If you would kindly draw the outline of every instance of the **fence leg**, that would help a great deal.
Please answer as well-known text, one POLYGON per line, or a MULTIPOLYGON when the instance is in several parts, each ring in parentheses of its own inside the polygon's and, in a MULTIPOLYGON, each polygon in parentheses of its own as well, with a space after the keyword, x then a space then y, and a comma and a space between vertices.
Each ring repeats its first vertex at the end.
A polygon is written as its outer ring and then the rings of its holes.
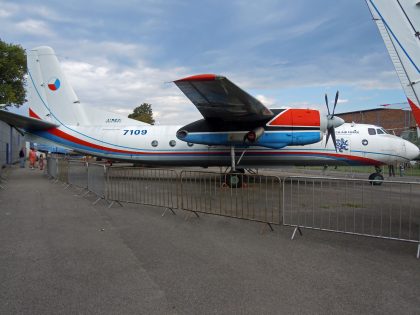
POLYGON ((176 215, 176 214, 172 208, 168 207, 167 207, 164 212, 163 212, 161 216, 162 216, 162 217, 166 214, 167 210, 172 211, 170 212, 174 215, 176 215))
POLYGON ((302 236, 303 235, 301 230, 299 226, 296 226, 294 230, 292 235, 291 240, 293 240, 297 231, 299 231, 299 234, 302 236))
POLYGON ((265 222, 267 223, 262 222, 261 228, 260 230, 260 234, 263 234, 266 226, 268 225, 269 229, 270 227, 270 232, 273 232, 274 230, 271 224, 272 223, 265 222))
POLYGON ((85 192, 86 193, 81 196, 83 197, 87 196, 90 192, 89 190, 85 192))
POLYGON ((420 257, 420 243, 418 243, 417 252, 416 258, 419 259, 420 257))
POLYGON ((191 212, 194 213, 197 218, 201 218, 200 217, 197 212, 193 211, 188 211, 190 212, 186 215, 185 220, 185 221, 189 220, 190 216, 191 216, 191 212))
POLYGON ((118 201, 111 201, 111 202, 108 207, 109 208, 110 208, 115 204, 113 203, 117 203, 122 207, 124 206, 118 201))
POLYGON ((100 196, 96 201, 91 204, 94 205, 98 202, 100 202, 98 201, 102 199, 100 196))

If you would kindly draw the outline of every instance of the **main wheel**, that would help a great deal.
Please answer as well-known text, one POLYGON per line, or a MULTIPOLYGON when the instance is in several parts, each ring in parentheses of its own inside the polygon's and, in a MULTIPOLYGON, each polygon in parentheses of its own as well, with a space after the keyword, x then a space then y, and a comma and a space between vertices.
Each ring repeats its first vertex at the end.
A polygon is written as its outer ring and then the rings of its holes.
POLYGON ((369 180, 371 184, 372 185, 382 185, 384 178, 382 174, 378 173, 373 173, 369 175, 369 180))
POLYGON ((241 188, 242 186, 242 174, 234 173, 228 173, 225 178, 226 178, 226 183, 229 187, 234 188, 241 188))

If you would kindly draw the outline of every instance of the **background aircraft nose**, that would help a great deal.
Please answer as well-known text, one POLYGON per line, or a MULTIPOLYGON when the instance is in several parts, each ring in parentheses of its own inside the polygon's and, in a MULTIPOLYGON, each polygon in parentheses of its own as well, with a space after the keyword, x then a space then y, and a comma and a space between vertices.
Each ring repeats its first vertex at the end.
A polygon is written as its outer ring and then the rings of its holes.
POLYGON ((406 148, 406 155, 407 159, 412 160, 416 160, 420 159, 420 151, 419 147, 412 143, 408 141, 407 140, 405 144, 406 148))

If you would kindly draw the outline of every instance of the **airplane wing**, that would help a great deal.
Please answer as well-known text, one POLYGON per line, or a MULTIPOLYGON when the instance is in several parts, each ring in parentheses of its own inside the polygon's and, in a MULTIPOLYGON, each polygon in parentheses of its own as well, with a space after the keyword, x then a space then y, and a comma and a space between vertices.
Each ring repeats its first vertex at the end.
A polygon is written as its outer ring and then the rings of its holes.
POLYGON ((219 120, 228 122, 247 121, 253 121, 266 120, 274 116, 273 112, 262 104, 261 102, 237 86, 225 77, 212 74, 205 74, 187 77, 174 82, 180 89, 191 101, 197 108, 206 120, 219 120))
POLYGON ((39 119, 29 117, 3 110, 0 110, 0 120, 10 125, 18 128, 22 128, 26 130, 44 130, 58 127, 58 125, 48 122, 43 121, 39 119))

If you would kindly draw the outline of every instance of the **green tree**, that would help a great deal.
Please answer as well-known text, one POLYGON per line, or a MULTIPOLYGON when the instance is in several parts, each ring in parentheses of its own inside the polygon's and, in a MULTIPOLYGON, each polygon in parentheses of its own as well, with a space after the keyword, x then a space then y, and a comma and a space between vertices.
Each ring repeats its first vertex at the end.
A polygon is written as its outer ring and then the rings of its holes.
POLYGON ((13 105, 18 107, 26 101, 25 96, 26 98, 25 84, 26 82, 25 75, 27 71, 26 56, 25 50, 19 45, 9 44, 0 40, 0 104, 5 104, 9 106, 13 105))
POLYGON ((153 117, 152 105, 147 103, 144 103, 134 109, 133 113, 128 115, 128 118, 134 119, 140 121, 154 125, 155 121, 153 117))

